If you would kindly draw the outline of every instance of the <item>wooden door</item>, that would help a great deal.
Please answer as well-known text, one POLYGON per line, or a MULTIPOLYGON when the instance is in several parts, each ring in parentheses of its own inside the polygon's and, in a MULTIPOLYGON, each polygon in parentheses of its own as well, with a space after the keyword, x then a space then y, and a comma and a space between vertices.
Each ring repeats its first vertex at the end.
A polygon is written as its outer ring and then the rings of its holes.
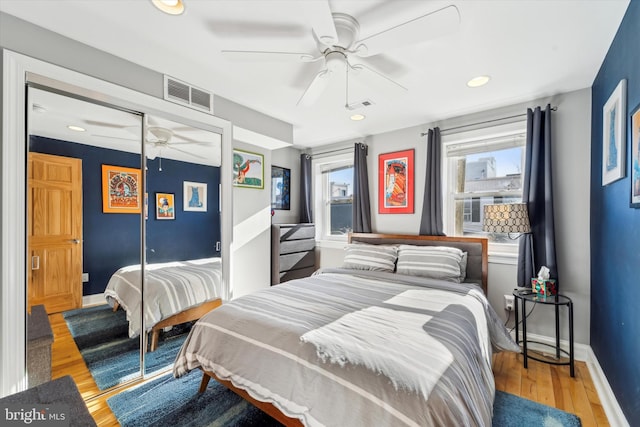
POLYGON ((44 304, 47 313, 51 314, 82 307, 82 161, 79 159, 35 153, 29 153, 28 161, 27 224, 28 252, 28 310, 34 305, 44 304))

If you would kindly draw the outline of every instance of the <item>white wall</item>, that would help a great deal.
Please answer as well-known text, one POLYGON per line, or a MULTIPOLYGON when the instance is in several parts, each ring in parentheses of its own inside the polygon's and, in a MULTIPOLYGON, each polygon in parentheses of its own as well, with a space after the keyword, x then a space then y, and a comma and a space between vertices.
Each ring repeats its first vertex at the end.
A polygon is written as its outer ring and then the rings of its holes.
POLYGON ((271 208, 270 201, 271 151, 266 149, 234 140, 233 148, 261 154, 264 156, 264 189, 233 187, 233 238, 231 246, 231 298, 235 298, 270 286, 270 244, 271 208))
POLYGON ((233 144, 235 148, 264 155, 264 189, 259 190, 239 187, 233 187, 233 236, 231 270, 232 299, 271 286, 271 223, 295 223, 299 221, 300 151, 291 147, 271 151, 263 148, 234 140, 233 144), (273 218, 271 214, 271 164, 291 169, 291 210, 275 210, 273 218))
MULTIPOLYGON (((589 344, 590 317, 589 220, 591 93, 589 88, 578 91, 484 112, 367 137, 366 142, 369 146, 368 171, 372 212, 373 232, 419 234, 426 159, 426 138, 419 135, 430 127, 439 126, 441 129, 525 113, 527 108, 543 107, 548 103, 559 108, 552 116, 554 192, 557 262, 559 274, 559 286, 562 293, 572 298, 574 305, 574 335, 576 343, 589 344), (377 215, 377 163, 379 154, 415 147, 416 174, 415 179, 415 214, 391 215, 377 215)), ((489 300, 500 316, 506 320, 506 314, 503 309, 503 294, 511 294, 516 284, 516 265, 507 258, 489 255, 489 300)), ((553 311, 548 307, 537 307, 530 317, 527 325, 530 333, 554 337, 553 311)), ((319 242, 319 257, 320 267, 339 266, 343 258, 343 245, 330 245, 319 242)), ((561 317, 562 337, 568 337, 568 327, 566 317, 561 317)))

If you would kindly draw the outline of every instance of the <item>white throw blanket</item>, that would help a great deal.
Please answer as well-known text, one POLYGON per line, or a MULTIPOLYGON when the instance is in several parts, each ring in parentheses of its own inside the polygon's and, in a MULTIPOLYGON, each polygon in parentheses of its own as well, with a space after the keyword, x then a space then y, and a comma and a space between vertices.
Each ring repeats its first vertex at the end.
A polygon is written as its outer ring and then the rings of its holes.
MULTIPOLYGON (((396 388, 406 389, 421 394, 426 400, 442 375, 453 361, 453 355, 443 344, 426 332, 423 326, 433 317, 426 314, 373 306, 346 315, 335 321, 320 328, 304 333, 301 340, 315 345, 319 357, 332 363, 361 365, 373 371, 387 376, 396 388)), ((458 295, 438 290, 408 290, 384 302, 385 303, 417 309, 441 311, 451 304, 460 304, 469 308, 475 315, 483 312, 481 303, 471 295, 458 295)), ((486 321, 481 314, 478 324, 482 353, 488 355, 488 341, 486 321)))

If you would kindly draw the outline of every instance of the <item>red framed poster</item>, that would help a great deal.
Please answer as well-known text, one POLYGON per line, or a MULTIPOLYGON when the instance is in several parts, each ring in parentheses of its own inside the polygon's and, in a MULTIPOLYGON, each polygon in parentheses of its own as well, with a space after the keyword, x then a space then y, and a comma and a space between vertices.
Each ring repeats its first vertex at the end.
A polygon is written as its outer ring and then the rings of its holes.
POLYGON ((379 155, 379 164, 378 168, 379 182, 378 212, 382 214, 399 214, 414 213, 414 149, 382 154, 379 155))

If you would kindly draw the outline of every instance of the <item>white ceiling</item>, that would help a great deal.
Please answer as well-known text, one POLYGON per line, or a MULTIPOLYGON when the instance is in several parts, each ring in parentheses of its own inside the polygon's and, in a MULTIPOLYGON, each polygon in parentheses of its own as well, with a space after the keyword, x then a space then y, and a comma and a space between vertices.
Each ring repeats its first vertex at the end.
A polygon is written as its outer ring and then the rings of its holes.
MULTIPOLYGON (((299 147, 311 147, 422 124, 591 86, 628 5, 629 0, 504 0, 411 1, 407 0, 328 0, 331 12, 347 13, 359 21, 361 39, 449 5, 456 7, 460 17, 459 25, 443 37, 393 47, 382 54, 363 59, 351 56, 350 61, 364 63, 405 86, 407 92, 386 90, 383 79, 366 85, 355 78, 349 82, 349 102, 370 99, 375 105, 358 110, 368 117, 356 123, 348 118, 353 112, 346 110, 344 81, 331 80, 328 88, 311 108, 295 106, 307 86, 322 66, 322 62, 241 62, 222 55, 221 50, 258 50, 318 54, 311 28, 320 26, 327 15, 327 2, 323 0, 184 0, 186 12, 178 17, 159 13, 148 0, 29 0, 1 0, 0 10, 89 45, 211 91, 218 95, 292 124, 294 128, 294 144, 299 147), (484 73, 493 77, 487 86, 472 89, 465 86, 468 79, 484 73)), ((432 28, 430 24, 424 31, 425 38, 432 28)))

